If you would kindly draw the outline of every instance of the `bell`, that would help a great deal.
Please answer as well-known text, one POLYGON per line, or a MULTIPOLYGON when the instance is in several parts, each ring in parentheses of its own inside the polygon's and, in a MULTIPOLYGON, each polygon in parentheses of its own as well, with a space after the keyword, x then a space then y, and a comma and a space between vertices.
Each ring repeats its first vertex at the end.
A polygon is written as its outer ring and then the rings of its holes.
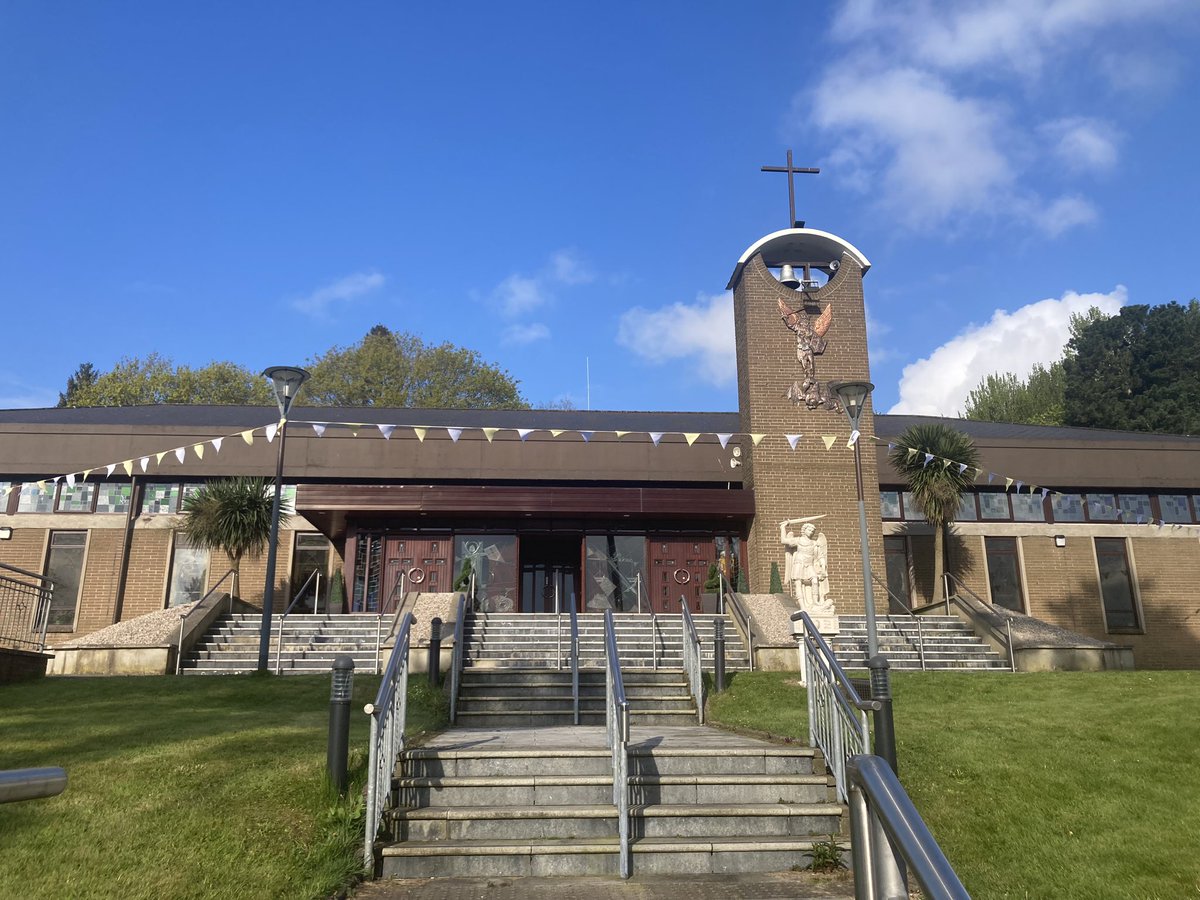
POLYGON ((799 287, 800 282, 790 264, 785 264, 781 267, 779 280, 782 285, 794 290, 799 287))

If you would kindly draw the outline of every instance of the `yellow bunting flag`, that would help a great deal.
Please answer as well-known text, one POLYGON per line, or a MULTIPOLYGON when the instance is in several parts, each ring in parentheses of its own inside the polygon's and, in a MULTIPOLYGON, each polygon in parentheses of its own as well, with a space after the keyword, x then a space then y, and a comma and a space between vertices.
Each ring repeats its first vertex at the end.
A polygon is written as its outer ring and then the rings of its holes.
POLYGON ((124 460, 121 464, 127 476, 132 476, 132 460, 124 460))
POLYGON ((551 429, 550 434, 555 438, 556 438, 565 432, 563 430, 551 429))
POLYGON ((757 447, 762 440, 766 436, 763 434, 749 434, 752 440, 753 446, 757 447))
POLYGON ((40 492, 44 492, 46 488, 46 480, 41 480, 36 482, 36 485, 39 491, 40 492))
POLYGON ((198 458, 203 459, 204 453, 204 444, 197 444, 193 445, 193 449, 198 457, 198 458))
POLYGON ((948 469, 952 461, 946 457, 942 462, 943 469, 948 469))
POLYGON ((495 435, 499 429, 495 427, 485 427, 480 429, 484 434, 488 442, 491 443, 495 435))
POLYGON ((156 454, 156 463, 161 465, 162 461, 164 457, 168 451, 161 451, 156 454))
POLYGON ((249 429, 251 430, 246 430, 240 433, 240 435, 247 445, 252 445, 254 439, 253 435, 254 429, 249 429))
POLYGON ((1014 479, 1011 477, 1005 477, 1005 486, 1007 491, 1012 486, 1014 479))
POLYGON ((615 434, 618 439, 624 437, 631 432, 625 431, 616 431, 615 434))
POLYGON ((85 469, 82 474, 82 478, 85 482, 89 476, 93 470, 91 469, 85 469))
POLYGON ((836 435, 822 435, 822 440, 825 445, 827 450, 830 450, 834 444, 836 440, 836 435))
POLYGON ((906 456, 907 461, 911 461, 914 458, 918 451, 916 448, 908 448, 907 457, 906 456))
POLYGON ((425 438, 427 433, 427 429, 423 427, 414 427, 413 431, 419 442, 423 442, 425 438))
POLYGON ((684 436, 689 446, 693 445, 698 438, 700 433, 684 433, 684 436))

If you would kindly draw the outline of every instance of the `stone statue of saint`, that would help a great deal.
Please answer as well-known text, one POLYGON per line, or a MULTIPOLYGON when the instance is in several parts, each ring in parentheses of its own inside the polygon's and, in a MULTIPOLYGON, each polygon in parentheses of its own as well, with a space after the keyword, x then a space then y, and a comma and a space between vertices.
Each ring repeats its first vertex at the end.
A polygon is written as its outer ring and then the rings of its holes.
POLYGON ((791 519, 780 523, 780 542, 790 548, 787 576, 801 608, 815 615, 834 615, 834 605, 829 598, 827 540, 824 534, 819 532, 811 520, 801 519, 791 519), (798 536, 791 533, 792 526, 800 525, 800 532, 798 536))

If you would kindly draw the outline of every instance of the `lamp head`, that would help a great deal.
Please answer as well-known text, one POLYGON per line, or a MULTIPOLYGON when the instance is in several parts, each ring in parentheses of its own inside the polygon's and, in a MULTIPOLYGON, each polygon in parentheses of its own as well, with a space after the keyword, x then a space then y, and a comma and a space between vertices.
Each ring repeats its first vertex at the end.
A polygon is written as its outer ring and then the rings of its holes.
POLYGON ((273 366, 264 370, 261 375, 272 380, 274 393, 282 416, 286 417, 302 385, 310 377, 308 372, 300 368, 284 366, 273 366))
POLYGON ((835 382, 831 387, 837 395, 843 406, 852 424, 856 427, 863 410, 867 398, 874 388, 872 383, 864 381, 835 382))

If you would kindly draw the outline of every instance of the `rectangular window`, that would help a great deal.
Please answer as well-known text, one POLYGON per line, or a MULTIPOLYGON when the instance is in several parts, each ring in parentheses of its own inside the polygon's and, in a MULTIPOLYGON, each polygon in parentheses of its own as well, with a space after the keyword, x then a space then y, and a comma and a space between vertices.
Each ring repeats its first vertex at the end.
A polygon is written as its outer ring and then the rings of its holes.
POLYGON ((992 492, 985 492, 978 495, 981 518, 994 520, 1011 518, 1008 495, 1004 493, 992 492))
POLYGON ((459 534, 454 539, 454 589, 466 591, 478 610, 493 612, 512 612, 517 610, 517 552, 515 535, 459 534))
MULTIPOLYGON (((585 609, 591 612, 600 612, 607 609, 615 611, 638 611, 640 589, 643 610, 649 609, 649 586, 646 581, 646 541, 643 535, 588 535, 585 539, 585 566, 583 585, 585 609)), ((727 553, 736 552, 731 548, 727 548, 727 553)), ((728 565, 732 569, 732 556, 728 565)))
POLYGON ((1191 522, 1192 518, 1187 495, 1159 495, 1159 501, 1162 519, 1168 523, 1184 523, 1191 522))
POLYGON ((880 491, 881 517, 884 519, 901 519, 900 500, 900 496, 899 492, 893 491, 880 491))
POLYGON ((1124 521, 1131 524, 1150 521, 1153 517, 1149 494, 1120 494, 1119 499, 1119 505, 1124 521))
POLYGON ((141 514, 170 514, 177 511, 180 488, 179 484, 152 483, 145 486, 143 496, 141 514))
POLYGON ((1111 494, 1100 494, 1090 493, 1086 495, 1088 515, 1089 521, 1116 521, 1117 517, 1116 497, 1111 494))
POLYGON ((381 533, 358 533, 353 573, 352 612, 374 612, 378 611, 381 582, 382 550, 383 541, 381 533))
POLYGON ((100 487, 95 512, 100 514, 128 513, 132 490, 131 485, 123 484, 104 483, 100 487))
POLYGON ((959 507, 956 513, 956 521, 974 521, 977 519, 976 498, 973 493, 966 493, 961 497, 959 507))
POLYGON ((57 485, 50 482, 44 482, 40 487, 38 483, 25 483, 21 485, 18 502, 17 513, 48 513, 53 511, 57 485))
POLYGON ((1012 506, 1015 520, 1025 522, 1045 522, 1045 515, 1043 499, 1040 494, 1016 494, 1012 496, 1012 506))
POLYGON ((1094 538, 1101 593, 1107 627, 1108 631, 1136 631, 1141 630, 1125 538, 1094 538))
POLYGON ((0 514, 6 514, 9 508, 9 504, 11 495, 10 489, 14 485, 10 482, 4 481, 0 481, 0 514))
POLYGON ((90 513, 93 507, 93 503, 96 493, 96 484, 78 483, 73 486, 64 484, 60 491, 56 507, 58 512, 90 513))
POLYGON ((69 532, 51 532, 49 552, 46 567, 46 575, 54 584, 48 619, 48 631, 73 631, 81 586, 87 533, 83 531, 69 532))
POLYGON ((924 521, 925 517, 912 492, 904 491, 902 495, 904 519, 908 521, 924 521))
POLYGON ((1083 510, 1080 496, 1073 494, 1056 494, 1051 496, 1053 514, 1055 522, 1076 522, 1083 521, 1083 510))
MULTIPOLYGON (((297 485, 282 485, 280 496, 280 508, 282 513, 289 515, 295 515, 295 503, 297 492, 297 485)), ((273 486, 269 489, 273 492, 273 486)))
POLYGON ((985 537, 985 545, 991 601, 993 605, 1001 606, 1014 611, 1024 613, 1024 607, 1017 539, 1010 537, 985 537))
POLYGON ((292 589, 292 598, 296 599, 298 590, 305 589, 304 597, 296 607, 297 611, 301 611, 301 607, 314 611, 323 607, 329 592, 329 581, 328 577, 330 546, 328 539, 323 534, 299 532, 295 536, 295 548, 293 556, 292 589), (314 573, 319 573, 319 581, 314 577, 314 573))
POLYGON ((204 596, 208 573, 209 554, 207 550, 193 547, 185 534, 176 534, 176 539, 172 561, 168 605, 172 607, 195 602, 204 596))

